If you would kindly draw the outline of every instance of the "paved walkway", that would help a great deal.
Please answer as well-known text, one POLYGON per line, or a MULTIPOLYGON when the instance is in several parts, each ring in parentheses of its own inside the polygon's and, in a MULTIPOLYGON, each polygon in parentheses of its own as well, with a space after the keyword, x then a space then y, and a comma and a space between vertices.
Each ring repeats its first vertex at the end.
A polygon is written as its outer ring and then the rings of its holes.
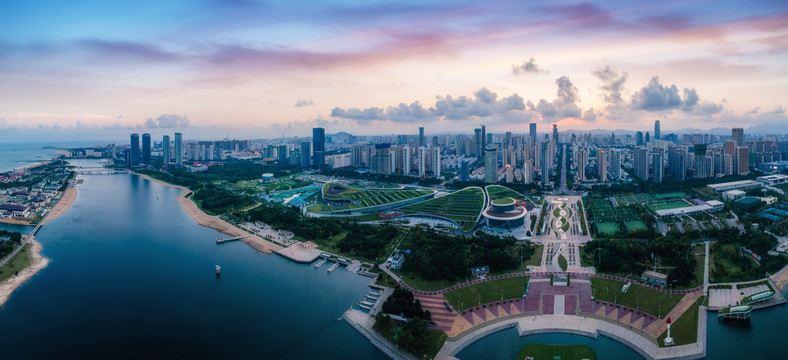
POLYGON ((435 359, 456 359, 455 356, 472 343, 498 331, 510 328, 516 328, 520 336, 525 336, 546 333, 568 333, 596 338, 601 335, 611 338, 628 346, 647 359, 671 359, 675 358, 692 359, 699 359, 705 357, 706 352, 705 331, 706 311, 699 311, 699 323, 704 336, 700 337, 697 343, 688 345, 660 348, 651 340, 639 334, 609 322, 593 318, 587 317, 560 315, 542 315, 508 319, 482 327, 461 337, 448 339, 437 355, 435 359))
POLYGON ((371 316, 362 312, 352 309, 350 309, 343 314, 343 319, 357 330, 364 336, 369 339, 372 344, 392 359, 415 360, 418 359, 390 342, 373 329, 375 319, 371 316))

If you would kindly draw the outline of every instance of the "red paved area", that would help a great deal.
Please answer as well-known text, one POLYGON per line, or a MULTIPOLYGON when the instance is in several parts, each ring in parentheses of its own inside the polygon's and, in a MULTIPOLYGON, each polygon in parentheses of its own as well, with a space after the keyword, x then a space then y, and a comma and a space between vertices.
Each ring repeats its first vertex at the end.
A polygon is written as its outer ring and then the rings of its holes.
POLYGON ((542 308, 542 313, 545 314, 554 314, 554 308, 555 296, 553 295, 543 295, 542 298, 543 305, 542 308))
POLYGON ((570 315, 575 315, 577 311, 578 296, 576 295, 566 295, 564 300, 565 302, 565 314, 570 315))

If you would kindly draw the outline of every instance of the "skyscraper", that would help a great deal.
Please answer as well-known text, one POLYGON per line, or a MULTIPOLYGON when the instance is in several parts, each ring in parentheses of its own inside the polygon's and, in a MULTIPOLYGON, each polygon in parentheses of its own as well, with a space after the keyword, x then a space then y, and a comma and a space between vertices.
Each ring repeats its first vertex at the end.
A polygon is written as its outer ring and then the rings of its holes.
POLYGON ((709 176, 708 171, 706 159, 707 145, 703 144, 697 144, 694 146, 695 164, 695 178, 705 178, 709 176))
POLYGON ((163 162, 166 167, 171 161, 172 155, 171 157, 170 142, 170 138, 168 135, 164 135, 163 138, 162 144, 163 156, 163 162))
POLYGON ((508 131, 505 133, 504 146, 505 147, 509 147, 511 144, 512 136, 512 132, 508 131))
POLYGON ((469 181, 469 165, 467 160, 462 160, 460 166, 460 180, 463 181, 469 181))
POLYGON ((419 147, 423 147, 426 146, 425 140, 424 127, 419 127, 419 134, 418 145, 419 147))
POLYGON ((481 156, 485 155, 483 153, 484 149, 482 145, 482 141, 481 130, 480 128, 476 128, 475 130, 474 128, 474 154, 477 156, 481 156))
POLYGON ((402 171, 404 175, 406 175, 410 174, 411 170, 411 147, 408 145, 404 145, 404 147, 402 150, 402 171))
POLYGON ((546 185, 548 181, 549 177, 549 161, 545 160, 553 158, 549 154, 549 145, 547 141, 541 142, 541 152, 542 160, 541 167, 542 185, 546 185))
POLYGON ((179 167, 183 166, 183 150, 182 137, 182 133, 175 132, 175 158, 176 166, 179 167))
POLYGON ((130 139, 130 155, 129 166, 132 167, 138 166, 140 163, 140 141, 139 134, 131 134, 130 139))
POLYGON ((736 159, 737 167, 737 173, 740 175, 745 175, 749 174, 749 148, 746 146, 738 146, 737 149, 736 159))
POLYGON ((421 177, 425 177, 426 175, 426 168, 427 152, 427 148, 425 147, 419 147, 419 176, 421 177))
POLYGON ((300 148, 300 166, 303 167, 310 167, 312 163, 311 158, 311 143, 307 141, 305 141, 301 143, 300 148))
POLYGON ((643 132, 639 131, 637 131, 636 134, 636 146, 642 146, 644 145, 644 141, 643 132))
POLYGON ((432 168, 433 176, 436 177, 440 177, 441 173, 441 156, 440 147, 434 147, 430 150, 432 150, 432 168))
POLYGON ((485 182, 492 183, 497 183, 498 178, 497 173, 497 149, 494 145, 490 144, 485 147, 484 160, 485 158, 485 182))
POLYGON ((660 120, 656 120, 655 123, 654 135, 654 139, 657 140, 661 139, 661 133, 660 124, 660 120))
POLYGON ((537 136, 537 124, 535 123, 530 123, 529 135, 530 139, 529 145, 531 148, 535 147, 537 136))
POLYGON ((577 176, 580 181, 586 181, 586 176, 585 174, 586 170, 587 158, 588 154, 586 149, 582 147, 577 149, 576 158, 577 156, 577 172, 578 172, 577 176))
POLYGON ((736 146, 744 146, 744 132, 743 128, 732 128, 732 130, 731 139, 736 142, 736 146))
POLYGON ((647 181, 649 173, 648 168, 649 163, 648 160, 648 150, 643 147, 638 147, 634 149, 633 158, 634 156, 634 172, 637 177, 643 181, 647 181))
POLYGON ((681 181, 685 180, 686 176, 686 164, 685 149, 672 145, 668 149, 668 168, 670 173, 675 181, 681 181))
MULTIPOLYGON (((620 149, 611 148, 609 154, 609 168, 610 180, 617 181, 621 179, 621 168, 622 160, 621 158, 622 154, 620 149)), ((634 150, 637 151, 637 148, 634 150)))
POLYGON ((313 165, 317 168, 321 168, 325 166, 325 129, 319 127, 317 128, 313 128, 312 143, 313 161, 313 165))
POLYGON ((384 143, 380 144, 375 144, 375 172, 383 174, 391 174, 391 155, 390 151, 391 147, 390 143, 384 143))
POLYGON ((151 136, 149 133, 145 133, 142 137, 142 163, 146 165, 150 165, 151 163, 151 136))
POLYGON ((555 144, 558 144, 558 133, 557 124, 553 124, 552 129, 553 135, 553 139, 552 139, 555 144))
POLYGON ((653 155, 653 172, 652 177, 653 181, 659 183, 663 181, 664 175, 664 148, 656 148, 653 155))
POLYGON ((486 149, 487 141, 487 136, 486 127, 485 125, 481 125, 481 143, 482 149, 486 149))
POLYGON ((607 183, 607 151, 601 148, 597 148, 597 171, 598 181, 601 183, 607 183))

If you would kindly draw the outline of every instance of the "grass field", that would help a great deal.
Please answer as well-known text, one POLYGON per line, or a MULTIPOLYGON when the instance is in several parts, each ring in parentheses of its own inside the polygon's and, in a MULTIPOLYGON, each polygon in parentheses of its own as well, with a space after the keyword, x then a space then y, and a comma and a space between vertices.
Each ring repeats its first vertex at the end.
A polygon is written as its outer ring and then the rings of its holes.
POLYGON ((465 287, 445 293, 444 295, 454 308, 460 311, 476 306, 503 299, 512 299, 522 297, 524 288, 527 287, 529 277, 523 276, 485 282, 465 287))
POLYGON ((415 215, 422 214, 436 215, 455 221, 463 230, 468 231, 474 227, 482 210, 484 199, 483 191, 481 188, 469 187, 454 193, 415 204, 410 205, 397 209, 407 214, 415 215))
POLYGON ((691 206, 684 201, 680 200, 672 200, 670 201, 664 201, 666 202, 648 204, 648 206, 652 211, 663 210, 675 209, 687 207, 691 206))
POLYGON ((509 197, 517 199, 524 199, 522 194, 507 187, 499 185, 490 185, 485 188, 491 200, 497 200, 495 199, 505 198, 509 197))
POLYGON ((350 210, 377 206, 411 199, 433 193, 431 190, 365 190, 351 187, 337 183, 328 183, 323 186, 322 193, 326 199, 338 201, 345 201, 345 204, 321 205, 311 206, 306 209, 310 212, 316 212, 350 210))
MULTIPOLYGON (((692 305, 689 309, 677 319, 672 319, 671 330, 671 335, 674 340, 674 346, 690 344, 697 342, 699 305, 697 303, 692 305)), ((660 347, 664 347, 664 340, 668 334, 666 330, 658 339, 658 343, 660 347)))
POLYGON ((647 230, 647 228, 644 222, 640 220, 636 220, 634 221, 626 221, 625 220, 624 225, 626 228, 628 233, 631 233, 639 231, 643 231, 647 230))
POLYGON ((568 267, 568 263, 566 258, 561 254, 559 254, 558 259, 558 264, 562 271, 566 271, 568 267))
POLYGON ((607 235, 612 235, 617 233, 621 231, 617 223, 613 222, 599 222, 601 223, 596 223, 597 231, 600 233, 607 235))
POLYGON ((536 344, 531 343, 523 347, 518 354, 518 360, 525 360, 526 357, 530 357, 536 360, 583 360, 581 359, 594 360, 598 359, 595 353, 590 347, 583 345, 558 345, 536 344))
POLYGON ((531 257, 530 259, 525 262, 525 266, 540 266, 541 264, 541 260, 544 248, 544 246, 542 245, 534 245, 534 252, 531 257))
POLYGON ((25 248, 18 253, 13 258, 0 268, 0 281, 3 281, 15 275, 19 271, 27 267, 31 264, 31 260, 28 255, 27 252, 29 245, 25 245, 25 248))
POLYGON ((625 294, 621 292, 624 282, 615 280, 592 277, 591 279, 592 293, 595 299, 623 305, 644 311, 655 316, 663 316, 676 306, 684 295, 670 295, 659 291, 633 284, 625 294))

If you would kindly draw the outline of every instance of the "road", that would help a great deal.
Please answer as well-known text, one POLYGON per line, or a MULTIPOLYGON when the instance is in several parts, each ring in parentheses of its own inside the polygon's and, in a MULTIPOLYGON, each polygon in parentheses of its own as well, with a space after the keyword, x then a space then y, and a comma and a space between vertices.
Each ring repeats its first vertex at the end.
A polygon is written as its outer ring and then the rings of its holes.
POLYGON ((705 244, 705 255, 704 276, 704 291, 705 293, 708 289, 709 285, 709 267, 710 245, 710 241, 706 241, 705 244))
POLYGON ((556 193, 568 193, 569 191, 567 184, 566 167, 567 169, 566 154, 566 144, 564 144, 562 154, 562 164, 560 181, 560 185, 556 191, 556 193))

